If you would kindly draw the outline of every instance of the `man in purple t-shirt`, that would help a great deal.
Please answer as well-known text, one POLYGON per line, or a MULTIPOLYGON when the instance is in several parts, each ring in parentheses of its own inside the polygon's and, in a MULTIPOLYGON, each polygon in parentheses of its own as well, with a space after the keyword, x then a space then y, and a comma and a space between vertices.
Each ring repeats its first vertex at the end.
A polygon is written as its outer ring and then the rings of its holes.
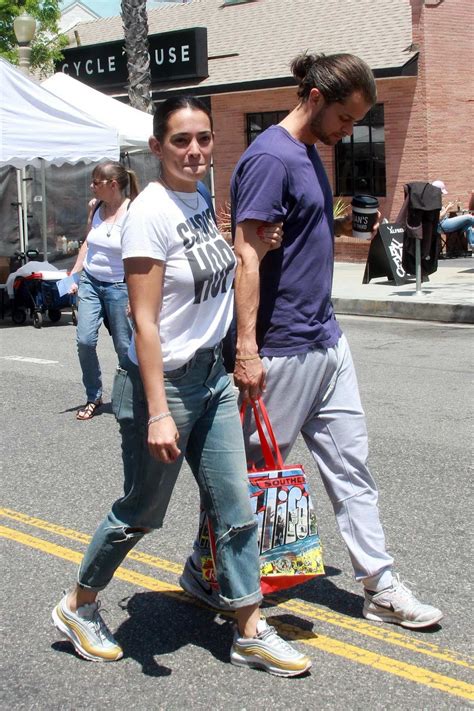
MULTIPOLYGON (((415 629, 431 626, 443 618, 440 610, 420 602, 392 571, 393 560, 386 550, 383 529, 379 519, 377 487, 367 467, 368 443, 365 417, 360 400, 357 381, 349 347, 335 318, 331 301, 334 255, 333 199, 330 184, 314 143, 318 141, 331 146, 352 133, 354 123, 361 120, 376 101, 376 84, 370 68, 359 58, 346 54, 327 56, 302 55, 293 61, 292 71, 299 84, 299 103, 281 123, 264 131, 241 156, 232 178, 232 214, 238 266, 235 283, 237 318, 237 341, 234 377, 244 400, 262 396, 284 458, 288 455, 300 432, 314 458, 335 511, 338 526, 348 548, 356 579, 363 583, 365 594, 363 613, 367 619, 394 623, 415 629), (282 247, 273 251, 259 236, 262 223, 283 223, 282 247)), ((185 590, 210 602, 209 592, 203 595, 196 552, 189 558, 180 581, 185 590)), ((244 427, 248 460, 262 466, 258 434, 249 418, 244 427)))

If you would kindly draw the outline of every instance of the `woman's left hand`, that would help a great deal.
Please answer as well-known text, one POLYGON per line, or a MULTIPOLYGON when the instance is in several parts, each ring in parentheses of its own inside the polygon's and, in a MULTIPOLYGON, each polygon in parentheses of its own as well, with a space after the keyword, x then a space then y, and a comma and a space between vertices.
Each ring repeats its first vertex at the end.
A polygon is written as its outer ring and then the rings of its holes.
POLYGON ((270 250, 278 249, 281 245, 283 237, 283 222, 278 223, 262 223, 257 228, 257 235, 261 241, 268 245, 270 250))
POLYGON ((151 455, 155 458, 165 463, 172 463, 180 456, 181 452, 178 446, 179 434, 174 421, 172 417, 168 417, 148 425, 148 445, 151 455))

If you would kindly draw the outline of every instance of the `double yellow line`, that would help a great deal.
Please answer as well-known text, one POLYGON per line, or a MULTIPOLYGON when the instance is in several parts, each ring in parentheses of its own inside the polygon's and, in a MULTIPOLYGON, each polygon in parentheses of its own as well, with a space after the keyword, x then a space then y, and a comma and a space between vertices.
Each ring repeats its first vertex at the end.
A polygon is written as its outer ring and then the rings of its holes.
MULTIPOLYGON (((271 621, 286 637, 303 643, 326 653, 332 654, 452 695, 467 700, 474 700, 474 685, 457 679, 356 646, 325 635, 304 630, 296 626, 283 623, 276 617, 271 621)), ((361 620, 349 617, 297 600, 282 601, 275 598, 267 600, 280 609, 360 635, 466 669, 474 670, 474 660, 456 652, 425 641, 396 632, 386 626, 377 626, 361 620)), ((0 525, 0 536, 43 552, 79 564, 82 558, 82 553, 29 534, 15 528, 0 525)), ((115 577, 137 586, 171 596, 181 602, 197 604, 196 600, 190 598, 177 586, 121 566, 116 572, 115 577)), ((84 544, 89 544, 90 536, 7 508, 0 508, 0 516, 22 525, 28 526, 84 544)), ((167 560, 134 550, 129 553, 128 559, 174 574, 181 574, 182 566, 167 560)))

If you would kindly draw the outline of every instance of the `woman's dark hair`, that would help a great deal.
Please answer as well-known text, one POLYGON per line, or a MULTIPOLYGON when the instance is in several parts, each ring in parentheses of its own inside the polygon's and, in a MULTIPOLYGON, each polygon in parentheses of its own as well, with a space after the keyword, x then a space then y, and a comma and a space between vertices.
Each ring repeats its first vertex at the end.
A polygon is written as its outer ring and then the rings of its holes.
POLYGON ((170 98, 158 105, 153 118, 153 135, 162 143, 168 127, 168 122, 172 114, 182 109, 189 108, 193 110, 202 111, 208 116, 210 123, 211 131, 213 131, 213 122, 211 112, 207 105, 198 98, 191 96, 176 96, 170 98))
POLYGON ((130 169, 126 169, 120 162, 114 161, 107 161, 100 164, 95 167, 92 174, 93 178, 97 178, 107 180, 116 180, 122 192, 124 192, 128 187, 130 200, 132 200, 139 194, 139 188, 138 179, 135 172, 130 169))
POLYGON ((320 91, 326 103, 343 102, 355 91, 360 91, 369 105, 374 105, 377 98, 377 92, 374 76, 369 66, 361 58, 345 53, 329 55, 322 55, 302 54, 295 58, 291 65, 291 72, 299 84, 298 97, 304 102, 308 100, 311 89, 316 88, 320 91))

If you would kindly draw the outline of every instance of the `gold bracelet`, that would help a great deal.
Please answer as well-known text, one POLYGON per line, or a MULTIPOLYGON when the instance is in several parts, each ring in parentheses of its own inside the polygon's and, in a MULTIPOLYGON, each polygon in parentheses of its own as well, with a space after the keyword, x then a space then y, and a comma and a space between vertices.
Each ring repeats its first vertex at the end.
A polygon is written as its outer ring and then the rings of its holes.
POLYGON ((238 361, 248 361, 261 358, 259 354, 254 354, 256 355, 237 356, 236 356, 235 360, 238 361))

